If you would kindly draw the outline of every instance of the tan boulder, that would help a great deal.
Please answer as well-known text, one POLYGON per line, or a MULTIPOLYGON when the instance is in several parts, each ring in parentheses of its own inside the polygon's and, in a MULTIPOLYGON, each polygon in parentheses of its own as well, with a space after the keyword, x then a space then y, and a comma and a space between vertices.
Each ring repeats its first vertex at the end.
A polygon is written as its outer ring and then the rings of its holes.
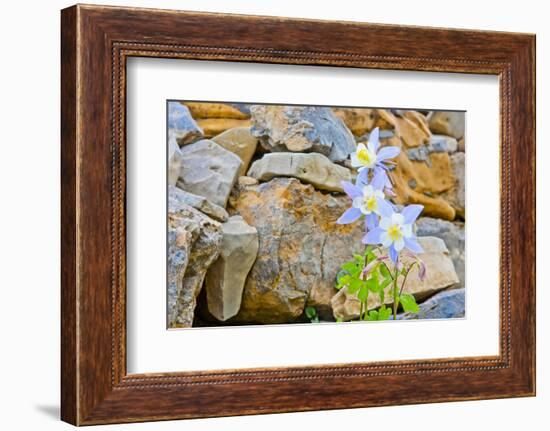
POLYGON ((247 175, 261 181, 268 181, 275 177, 295 177, 306 183, 312 184, 317 189, 330 191, 343 192, 341 181, 352 181, 352 176, 351 171, 344 167, 331 162, 328 158, 318 153, 266 153, 262 159, 256 160, 252 165, 247 175))
MULTIPOLYGON (((443 240, 435 237, 419 237, 419 241, 424 250, 419 256, 426 266, 426 277, 424 281, 420 281, 418 277, 418 268, 416 264, 407 277, 403 292, 411 294, 419 301, 424 299, 443 289, 455 286, 461 282, 456 272, 448 250, 443 240)), ((360 302, 357 298, 357 294, 350 294, 344 287, 331 300, 335 319, 350 320, 359 318, 360 308, 360 302)), ((370 294, 368 298, 367 306, 369 310, 377 308, 382 304, 378 295, 370 294)), ((387 288, 384 304, 389 305, 394 303, 390 288, 387 288)), ((401 284, 402 277, 398 280, 401 284)))
POLYGON ((241 176, 245 175, 247 171, 258 144, 258 139, 251 134, 249 128, 241 127, 225 130, 224 132, 212 138, 212 140, 224 148, 232 152, 241 158, 243 163, 239 171, 239 175, 241 176))
POLYGON ((434 133, 452 136, 458 140, 464 137, 465 129, 465 113, 457 111, 433 111, 429 117, 429 124, 430 130, 434 133))
POLYGON ((377 114, 376 109, 358 108, 332 108, 335 115, 343 121, 346 126, 350 129, 354 136, 360 137, 371 131, 375 126, 378 117, 377 114))
POLYGON ((197 123, 203 131, 205 137, 210 138, 220 134, 229 129, 238 128, 242 127, 249 128, 251 124, 250 120, 246 119, 220 118, 208 118, 206 119, 198 119, 197 123))
POLYGON ((189 109, 193 118, 198 119, 233 119, 244 120, 249 118, 250 116, 242 112, 230 104, 205 102, 185 102, 185 104, 189 109))

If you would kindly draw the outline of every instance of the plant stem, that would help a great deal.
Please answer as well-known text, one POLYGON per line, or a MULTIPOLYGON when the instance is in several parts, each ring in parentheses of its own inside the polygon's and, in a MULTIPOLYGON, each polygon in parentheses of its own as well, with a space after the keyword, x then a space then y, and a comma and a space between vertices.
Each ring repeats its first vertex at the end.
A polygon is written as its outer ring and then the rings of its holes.
POLYGON ((396 320, 398 303, 398 271, 396 267, 394 278, 393 281, 393 313, 394 321, 396 320))

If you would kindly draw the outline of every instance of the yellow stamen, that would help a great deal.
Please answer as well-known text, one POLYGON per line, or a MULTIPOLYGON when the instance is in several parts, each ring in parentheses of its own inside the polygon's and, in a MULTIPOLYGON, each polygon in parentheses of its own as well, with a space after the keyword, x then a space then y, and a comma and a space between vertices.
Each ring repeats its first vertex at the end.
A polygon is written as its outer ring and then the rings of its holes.
POLYGON ((396 241, 400 239, 402 236, 402 234, 400 226, 396 224, 393 224, 387 231, 388 235, 392 241, 396 241))
POLYGON ((376 197, 372 196, 372 197, 366 199, 365 201, 365 205, 368 210, 372 212, 377 210, 377 204, 376 197))
POLYGON ((367 149, 363 148, 357 152, 357 157, 362 163, 367 165, 371 163, 371 155, 367 149))

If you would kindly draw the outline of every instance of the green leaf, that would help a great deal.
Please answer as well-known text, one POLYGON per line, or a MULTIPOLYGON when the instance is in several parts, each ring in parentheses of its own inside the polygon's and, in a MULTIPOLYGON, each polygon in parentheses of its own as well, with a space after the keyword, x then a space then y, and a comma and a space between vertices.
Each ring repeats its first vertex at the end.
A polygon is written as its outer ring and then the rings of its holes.
POLYGON ((366 284, 364 284, 360 289, 358 295, 358 299, 363 303, 365 303, 367 300, 368 296, 368 292, 369 290, 366 284))
POLYGON ((371 310, 368 315, 368 321, 377 321, 379 316, 379 315, 378 311, 374 310, 371 310))
POLYGON ((352 278, 354 279, 351 279, 348 285, 348 291, 350 294, 354 294, 356 292, 360 289, 363 283, 362 280, 361 280, 357 278, 352 278))
POLYGON ((392 313, 392 310, 384 305, 382 305, 378 311, 378 319, 381 320, 387 320, 391 317, 392 313))
POLYGON ((351 273, 356 270, 357 266, 356 262, 352 261, 344 263, 341 267, 341 269, 350 273, 351 273))
POLYGON ((365 283, 366 287, 370 290, 377 293, 379 286, 377 278, 373 277, 372 277, 365 281, 365 283))
POLYGON ((417 313, 419 310, 419 308, 413 295, 405 293, 400 296, 400 301, 405 312, 417 313))
POLYGON ((309 306, 305 308, 305 313, 308 318, 311 319, 315 318, 317 315, 316 309, 313 307, 309 306))
POLYGON ((341 318, 337 318, 336 321, 338 323, 339 323, 343 322, 343 318, 339 317, 341 318))

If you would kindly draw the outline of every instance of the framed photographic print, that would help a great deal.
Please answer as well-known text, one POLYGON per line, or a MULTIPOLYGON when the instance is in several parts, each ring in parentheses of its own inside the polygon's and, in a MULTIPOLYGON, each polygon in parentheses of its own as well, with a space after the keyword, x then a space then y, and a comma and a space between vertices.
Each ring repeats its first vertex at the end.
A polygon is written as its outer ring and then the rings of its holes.
POLYGON ((526 396, 535 395, 535 40, 534 35, 80 5, 62 10, 62 420, 80 425, 526 396))

